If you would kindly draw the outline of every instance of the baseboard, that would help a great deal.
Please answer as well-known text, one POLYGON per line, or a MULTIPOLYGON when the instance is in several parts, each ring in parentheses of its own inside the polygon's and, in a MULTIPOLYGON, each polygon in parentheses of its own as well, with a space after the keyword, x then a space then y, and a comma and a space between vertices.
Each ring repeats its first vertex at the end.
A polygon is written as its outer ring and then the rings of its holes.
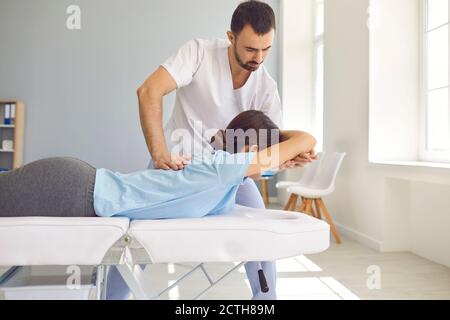
POLYGON ((343 225, 336 222, 334 222, 339 234, 349 238, 357 242, 375 250, 379 252, 381 251, 381 242, 370 237, 353 229, 343 225))
MULTIPOLYGON (((382 246, 381 242, 370 237, 351 228, 336 222, 334 222, 339 234, 347 237, 357 242, 375 250, 378 252, 381 252, 382 246)), ((279 197, 269 197, 270 204, 280 204, 279 197)))

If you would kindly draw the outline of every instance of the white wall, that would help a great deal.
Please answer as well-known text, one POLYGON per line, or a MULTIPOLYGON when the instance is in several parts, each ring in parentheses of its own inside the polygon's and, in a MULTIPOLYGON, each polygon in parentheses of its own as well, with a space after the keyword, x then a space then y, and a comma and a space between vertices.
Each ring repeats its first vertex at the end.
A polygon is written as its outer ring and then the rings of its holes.
POLYGON ((311 111, 312 107, 312 81, 313 71, 312 67, 313 59, 312 53, 313 47, 312 26, 313 28, 312 15, 312 0, 281 0, 281 12, 283 18, 281 20, 282 32, 281 75, 283 87, 281 93, 283 100, 283 119, 284 129, 289 130, 300 130, 311 131, 313 120, 311 111))
MULTIPOLYGON (((281 42, 280 46, 282 50, 280 71, 282 87, 281 95, 283 103, 283 119, 284 129, 288 130, 300 130, 311 132, 313 127, 313 112, 312 112, 313 100, 313 0, 281 0, 280 5, 282 33, 281 42)), ((302 172, 301 168, 284 172, 279 175, 279 180, 285 180, 294 181, 300 179, 302 172)), ((286 203, 288 196, 286 192, 278 190, 278 196, 280 203, 286 203)))
MULTIPOLYGON (((24 163, 28 163, 41 158, 53 156, 74 156, 86 161, 97 167, 103 167, 124 172, 146 169, 149 159, 149 155, 140 126, 136 91, 140 84, 166 59, 175 52, 186 41, 195 38, 225 38, 230 27, 231 17, 240 0, 36 0, 0 0, 0 100, 20 99, 25 102, 26 107, 24 163), (66 28, 67 7, 73 3, 81 7, 81 30, 71 31, 66 28)), ((272 76, 278 81, 278 39, 276 37, 273 50, 265 63, 272 76)), ((164 121, 170 115, 173 105, 173 94, 165 100, 164 121)), ((267 0, 277 15, 279 0, 267 0)))
MULTIPOLYGON (((325 98, 324 149, 346 151, 348 155, 338 176, 336 193, 325 199, 341 231, 377 249, 384 251, 410 251, 450 267, 450 211, 448 203, 448 193, 450 182, 450 170, 445 169, 380 165, 369 164, 368 157, 369 105, 369 31, 366 25, 368 0, 326 0, 325 51, 325 98)), ((394 102, 398 97, 393 91, 386 91, 386 95, 391 94, 394 102)), ((398 125, 405 124, 399 121, 398 125)))
POLYGON ((381 216, 383 211, 384 193, 380 192, 382 183, 373 172, 367 170, 368 158, 368 127, 369 111, 368 107, 369 95, 369 34, 366 26, 368 1, 364 0, 328 0, 325 5, 325 51, 324 142, 324 151, 345 151, 347 154, 337 180, 337 193, 325 200, 335 218, 336 222, 359 234, 364 235, 363 240, 377 246, 382 239, 382 223, 381 216))
MULTIPOLYGON (((348 152, 337 178, 336 192, 324 199, 341 233, 359 241, 377 250, 386 251, 409 251, 450 267, 450 206, 449 202, 450 180, 450 169, 405 166, 379 165, 369 163, 369 89, 370 85, 369 32, 367 25, 369 0, 325 0, 325 74, 324 119, 324 151, 343 151, 348 152)), ((398 95, 393 91, 380 86, 376 89, 386 94, 386 102, 393 106, 400 99, 406 99, 402 92, 398 95)), ((284 175, 290 180, 301 176, 301 169, 284 175)), ((396 114, 396 110, 384 110, 380 115, 385 116, 392 112, 396 114)), ((285 79, 284 68, 289 67, 289 62, 285 61, 283 69, 283 80, 285 79)), ((285 202, 287 194, 280 192, 280 198, 285 202)), ((395 66, 391 71, 401 70, 404 66, 395 66)), ((409 54, 408 59, 416 59, 414 54, 409 54)), ((395 55, 393 60, 403 58, 395 55)), ((410 39, 409 46, 416 40, 410 39)), ((384 73, 389 75, 389 70, 383 70, 384 73)), ((406 129, 411 129, 409 121, 406 129)))
POLYGON ((419 161, 419 78, 420 68, 419 53, 420 7, 419 0, 371 0, 370 58, 370 127, 369 157, 371 161, 419 161))

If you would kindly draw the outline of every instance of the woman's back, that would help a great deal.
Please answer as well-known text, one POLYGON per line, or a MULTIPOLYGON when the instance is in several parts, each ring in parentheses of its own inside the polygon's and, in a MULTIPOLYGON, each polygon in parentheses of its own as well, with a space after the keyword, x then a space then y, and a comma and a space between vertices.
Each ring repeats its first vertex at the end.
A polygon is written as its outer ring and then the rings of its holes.
POLYGON ((233 207, 235 202, 235 196, 238 186, 243 182, 248 166, 254 155, 253 153, 242 153, 232 154, 222 151, 217 151, 212 154, 203 155, 203 158, 193 158, 191 163, 184 169, 179 171, 153 170, 148 170, 127 174, 115 173, 106 169, 97 169, 94 196, 94 206, 97 216, 126 216, 132 219, 196 218, 209 214, 218 214, 230 211, 233 207))

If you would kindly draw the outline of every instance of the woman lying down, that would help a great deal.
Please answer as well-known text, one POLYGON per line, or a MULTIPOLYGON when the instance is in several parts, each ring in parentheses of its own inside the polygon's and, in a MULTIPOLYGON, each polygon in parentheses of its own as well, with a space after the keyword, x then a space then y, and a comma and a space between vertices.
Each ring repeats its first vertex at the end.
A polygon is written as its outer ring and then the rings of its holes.
POLYGON ((123 174, 104 169, 97 169, 82 161, 74 158, 49 158, 36 161, 14 170, 0 175, 0 217, 34 216, 75 217, 100 216, 104 217, 121 216, 137 219, 194 218, 225 213, 233 210, 237 188, 249 177, 257 179, 261 172, 275 168, 302 153, 307 153, 313 151, 316 141, 309 133, 297 131, 280 131, 272 121, 260 111, 247 111, 240 114, 229 123, 225 134, 217 134, 211 141, 216 150, 208 155, 202 155, 201 159, 192 158, 190 164, 180 171, 146 170, 128 174, 123 174), (266 132, 267 136, 257 135, 256 144, 233 138, 232 144, 225 140, 232 130, 246 131, 253 128, 257 133, 266 132), (278 130, 280 139, 276 141, 271 141, 273 130, 278 130))

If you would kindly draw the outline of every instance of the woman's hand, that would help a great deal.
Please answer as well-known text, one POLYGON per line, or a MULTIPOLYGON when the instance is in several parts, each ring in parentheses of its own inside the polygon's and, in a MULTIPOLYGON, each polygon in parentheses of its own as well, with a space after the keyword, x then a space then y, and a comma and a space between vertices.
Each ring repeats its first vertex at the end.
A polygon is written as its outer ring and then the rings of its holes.
POLYGON ((287 161, 280 166, 279 170, 282 171, 288 169, 294 168, 303 167, 315 160, 317 160, 317 156, 314 150, 312 150, 309 152, 300 154, 293 159, 287 161))

